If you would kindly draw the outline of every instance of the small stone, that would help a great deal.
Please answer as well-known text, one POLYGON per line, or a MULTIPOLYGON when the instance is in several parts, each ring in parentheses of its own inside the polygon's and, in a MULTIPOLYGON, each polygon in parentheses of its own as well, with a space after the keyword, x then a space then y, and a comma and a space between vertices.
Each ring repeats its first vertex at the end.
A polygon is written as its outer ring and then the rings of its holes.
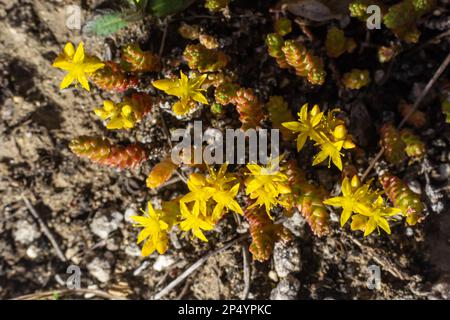
POLYGON ((450 276, 449 274, 445 274, 445 275, 440 277, 438 281, 434 284, 431 291, 433 292, 433 297, 437 299, 441 299, 448 300, 450 299, 450 276))
POLYGON ((282 279, 278 284, 271 292, 270 296, 270 300, 296 300, 298 296, 298 294, 300 287, 300 281, 292 276, 291 275, 286 278, 282 279))
POLYGON ((153 269, 160 272, 166 269, 174 263, 175 263, 175 261, 173 257, 168 255, 159 255, 156 261, 153 265, 153 269))
POLYGON ((41 233, 38 229, 37 225, 26 220, 19 220, 16 224, 13 232, 13 236, 16 242, 18 242, 26 245, 31 243, 40 237, 41 233))
POLYGON ((81 260, 81 255, 79 255, 80 250, 79 249, 77 246, 73 246, 68 248, 65 253, 65 257, 69 259, 75 264, 77 265, 80 264, 81 260))
MULTIPOLYGON (((85 299, 91 299, 95 297, 95 294, 93 293, 86 293, 84 296, 85 299)), ((93 290, 98 290, 98 286, 94 284, 95 285, 90 285, 89 284, 88 289, 93 290)))
POLYGON ((34 245, 32 245, 27 248, 26 253, 29 258, 33 260, 37 258, 38 257, 40 253, 40 249, 34 245))
POLYGON ((408 182, 408 186, 413 192, 417 194, 421 194, 422 192, 420 183, 416 180, 413 180, 408 182))
POLYGON ((141 250, 139 246, 137 244, 133 243, 125 247, 125 252, 128 256, 137 257, 141 256, 141 250))
POLYGON ((276 242, 274 249, 274 265, 277 275, 281 278, 287 277, 290 273, 301 272, 301 259, 299 247, 297 243, 293 243, 285 244, 281 242, 276 242))
POLYGON ((113 212, 110 214, 97 213, 94 218, 90 226, 92 232, 96 235, 102 239, 107 239, 110 233, 114 231, 119 229, 121 221, 123 220, 123 215, 118 212, 113 212))
POLYGON ((280 281, 279 280, 277 273, 275 271, 271 270, 270 272, 269 270, 268 276, 272 281, 276 282, 280 281))
POLYGON ((110 238, 106 240, 106 246, 107 250, 111 251, 115 251, 119 250, 119 244, 116 242, 114 238, 110 238))
POLYGON ((87 265, 87 268, 90 274, 99 281, 103 283, 107 283, 110 279, 111 267, 109 263, 105 260, 102 260, 97 257, 87 265))
POLYGON ((284 221, 283 226, 287 228, 294 235, 297 237, 301 237, 301 236, 303 232, 306 221, 305 220, 300 214, 297 209, 295 210, 293 215, 289 218, 284 221))
POLYGON ((439 166, 439 170, 440 178, 441 180, 445 180, 449 178, 450 172, 450 164, 446 163, 444 164, 440 164, 439 166))
POLYGON ((376 70, 374 74, 374 79, 375 83, 379 84, 383 80, 385 76, 385 72, 382 70, 376 70))
POLYGON ((125 222, 130 223, 135 223, 135 222, 132 218, 131 220, 131 216, 134 216, 139 215, 136 211, 136 210, 137 209, 129 207, 131 208, 127 208, 124 214, 124 216, 125 222))
POLYGON ((406 234, 408 237, 412 237, 414 234, 414 233, 413 229, 408 227, 407 229, 406 227, 406 234))

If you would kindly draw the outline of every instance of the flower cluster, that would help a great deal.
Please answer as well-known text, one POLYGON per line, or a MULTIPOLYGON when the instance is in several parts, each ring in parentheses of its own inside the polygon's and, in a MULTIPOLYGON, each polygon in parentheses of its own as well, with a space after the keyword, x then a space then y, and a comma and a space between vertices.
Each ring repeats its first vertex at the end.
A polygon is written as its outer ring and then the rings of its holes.
MULTIPOLYGON (((235 199, 238 193, 240 184, 235 175, 227 172, 228 164, 223 164, 219 170, 209 167, 207 177, 197 173, 191 174, 187 183, 190 192, 181 198, 180 202, 180 206, 184 212, 187 219, 193 223, 195 221, 199 223, 204 222, 213 226, 219 221, 226 212, 231 211, 242 215, 243 211, 238 203, 235 199)), ((204 241, 207 241, 204 236, 199 236, 201 232, 197 230, 193 230, 194 235, 204 241)), ((182 231, 190 231, 191 222, 181 226, 182 231)))
POLYGON ((256 200, 249 208, 264 206, 267 214, 271 217, 270 210, 277 205, 284 205, 285 203, 281 200, 281 196, 292 192, 288 184, 288 177, 282 172, 282 168, 280 166, 280 157, 270 160, 266 166, 262 166, 255 164, 248 164, 247 168, 249 172, 245 182, 246 186, 246 194, 249 195, 251 200, 256 200))
POLYGON ((131 97, 124 100, 126 101, 116 104, 110 100, 105 100, 104 103, 103 108, 98 108, 94 109, 95 114, 107 122, 106 128, 110 130, 121 129, 133 129, 137 122, 141 121, 146 114, 151 111, 153 104, 153 100, 149 95, 138 93, 133 93, 131 97))
POLYGON ((313 140, 321 150, 314 158, 312 165, 316 165, 322 162, 328 158, 328 168, 332 160, 334 165, 342 171, 342 149, 350 149, 355 147, 350 135, 348 133, 344 121, 336 117, 335 114, 340 109, 334 109, 325 114, 319 110, 321 109, 316 105, 308 112, 308 104, 304 104, 298 114, 299 119, 296 121, 283 123, 283 126, 295 133, 298 133, 297 142, 297 150, 300 151, 308 139, 313 140))
POLYGON ((393 220, 395 216, 401 213, 400 209, 387 206, 385 202, 378 192, 371 189, 369 183, 361 185, 360 181, 356 175, 350 180, 344 177, 341 190, 342 196, 330 198, 324 201, 325 204, 344 209, 341 214, 340 223, 342 227, 346 224, 348 220, 352 217, 351 229, 363 231, 365 236, 369 235, 376 229, 380 234, 380 228, 388 234, 392 233, 391 232, 389 221, 393 220))

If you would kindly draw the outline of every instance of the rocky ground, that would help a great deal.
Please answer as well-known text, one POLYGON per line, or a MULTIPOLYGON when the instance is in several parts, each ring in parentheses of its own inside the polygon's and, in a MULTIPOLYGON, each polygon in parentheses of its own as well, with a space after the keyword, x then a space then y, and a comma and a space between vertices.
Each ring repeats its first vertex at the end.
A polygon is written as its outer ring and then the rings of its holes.
MULTIPOLYGON (((92 111, 93 107, 101 105, 104 94, 94 89, 92 94, 78 90, 58 90, 62 73, 50 65, 66 41, 77 43, 82 39, 90 51, 102 56, 113 56, 122 43, 137 39, 148 48, 157 51, 161 44, 162 31, 157 22, 148 20, 110 38, 89 38, 65 26, 67 4, 79 4, 79 1, 34 0, 0 1, 0 298, 7 299, 40 292, 66 289, 69 265, 81 268, 81 288, 100 290, 114 296, 148 300, 191 264, 236 236, 233 220, 222 222, 207 244, 193 243, 174 235, 172 248, 163 256, 155 255, 142 259, 130 218, 149 200, 156 202, 183 191, 183 184, 175 184, 151 193, 144 187, 146 175, 167 145, 157 114, 149 116, 130 137, 125 135, 108 133, 92 111), (76 136, 94 133, 146 142, 153 154, 149 162, 137 171, 115 171, 78 159, 67 147, 70 140, 76 136), (61 249, 64 257, 58 256, 39 222, 23 200, 29 201, 61 249)), ((450 215, 448 203, 448 185, 450 169, 449 129, 440 119, 421 133, 428 146, 427 160, 398 170, 423 198, 429 207, 426 222, 413 229, 397 224, 391 237, 385 235, 365 238, 338 227, 338 216, 333 213, 333 233, 319 240, 312 235, 303 218, 297 213, 285 223, 295 235, 294 244, 276 246, 273 260, 266 263, 250 262, 251 273, 249 299, 288 298, 313 299, 450 299, 450 215), (371 264, 381 268, 381 283, 378 289, 372 290, 367 287, 371 264)), ((210 29, 223 43, 224 50, 232 56, 235 64, 241 63, 238 73, 245 85, 255 87, 264 97, 273 93, 274 84, 289 83, 275 92, 289 97, 295 106, 319 93, 305 90, 295 77, 279 70, 267 54, 261 35, 271 31, 271 22, 268 10, 274 2, 256 0, 258 11, 241 1, 232 6, 230 19, 204 16, 209 14, 198 4, 171 20, 165 51, 168 58, 179 57, 183 48, 176 30, 181 21, 195 22, 210 29)), ((338 93, 336 89, 326 88, 319 99, 339 102, 351 115, 353 130, 362 130, 359 114, 382 112, 373 104, 388 105, 393 96, 415 98, 448 53, 450 46, 445 38, 395 62, 388 83, 358 96, 338 93)), ((244 290, 244 264, 241 244, 237 244, 211 257, 195 273, 163 298, 208 299, 240 299, 244 290)), ((338 181, 338 175, 329 177, 325 168, 316 170, 317 178, 332 189, 338 181)), ((431 115, 436 114, 437 86, 423 104, 431 115)), ((99 1, 82 1, 82 17, 88 18, 99 1)), ((361 134, 370 153, 378 148, 370 134, 361 134)), ((425 30, 423 43, 437 34, 436 30, 425 30)), ((93 294, 77 295, 73 293, 63 297, 93 298, 93 294)), ((167 120, 170 127, 177 125, 168 113, 167 120)), ((359 59, 364 62, 364 52, 359 59)))

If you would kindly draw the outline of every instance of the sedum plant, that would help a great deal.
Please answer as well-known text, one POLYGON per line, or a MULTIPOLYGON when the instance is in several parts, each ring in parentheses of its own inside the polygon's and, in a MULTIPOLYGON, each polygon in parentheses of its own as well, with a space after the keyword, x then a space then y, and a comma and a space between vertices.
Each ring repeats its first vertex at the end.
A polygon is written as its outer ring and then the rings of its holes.
POLYGON ((385 174, 380 177, 380 183, 382 184, 384 191, 389 198, 392 203, 401 210, 402 215, 406 216, 406 221, 408 225, 413 226, 424 219, 422 215, 424 208, 419 195, 415 193, 399 178, 390 174, 385 174))
POLYGON ((138 144, 129 144, 125 146, 120 146, 112 144, 110 141, 104 138, 96 136, 91 137, 87 136, 82 136, 71 141, 69 147, 73 153, 83 158, 87 158, 93 162, 119 168, 119 169, 134 168, 147 158, 147 153, 145 149, 138 144))
POLYGON ((223 10, 227 8, 231 0, 205 0, 205 8, 212 12, 218 12, 223 10))
MULTIPOLYGON (((77 48, 69 42, 52 65, 67 72, 59 88, 65 89, 74 84, 89 91, 91 86, 121 96, 104 100, 101 107, 94 108, 95 115, 102 120, 107 129, 130 133, 138 123, 145 124, 160 103, 173 101, 169 96, 178 98, 172 105, 173 114, 182 120, 192 115, 198 104, 210 106, 206 114, 232 124, 235 119, 228 119, 229 111, 239 116, 242 130, 265 128, 280 129, 283 139, 283 147, 288 151, 282 156, 271 160, 266 164, 252 163, 230 167, 225 163, 219 167, 204 163, 194 165, 183 155, 182 164, 174 163, 167 153, 153 165, 145 183, 150 190, 159 188, 174 182, 173 175, 178 174, 186 184, 187 191, 155 207, 149 202, 143 214, 132 217, 139 231, 137 241, 142 247, 142 255, 147 256, 155 252, 162 254, 169 250, 169 232, 179 232, 191 240, 207 242, 214 230, 232 213, 238 221, 241 216, 247 222, 252 241, 249 248, 255 260, 265 261, 270 258, 276 241, 288 241, 292 236, 279 220, 298 211, 306 221, 314 235, 321 237, 331 233, 335 224, 330 218, 329 206, 341 209, 340 224, 342 228, 349 223, 352 231, 362 231, 365 237, 377 231, 391 234, 391 222, 404 216, 408 225, 414 225, 423 219, 424 205, 400 178, 387 174, 378 180, 389 200, 383 198, 381 190, 372 188, 372 182, 361 183, 357 175, 358 170, 350 157, 345 157, 346 150, 357 149, 354 153, 356 159, 362 150, 356 148, 340 109, 322 110, 317 104, 311 108, 305 103, 294 118, 288 101, 280 95, 269 96, 272 92, 242 85, 230 68, 231 57, 218 48, 220 42, 199 27, 184 24, 177 30, 183 38, 195 42, 187 45, 181 55, 186 66, 178 69, 180 77, 164 78, 169 65, 178 67, 153 52, 143 50, 135 43, 126 44, 121 48, 119 61, 104 61, 86 53, 82 42, 77 48), (305 171, 324 162, 331 163, 342 172, 341 194, 334 196, 314 178, 314 170, 305 171), (309 141, 317 152, 313 158, 300 166, 296 158, 309 141), (149 87, 149 76, 154 80, 150 85, 164 93, 158 98, 149 87), (180 168, 189 170, 185 178, 180 168)), ((328 67, 316 47, 313 52, 308 44, 291 39, 294 26, 288 18, 277 16, 273 33, 268 34, 265 39, 269 54, 281 69, 289 69, 312 85, 321 86, 325 84, 328 67)), ((74 138, 69 146, 74 154, 98 164, 124 170, 136 168, 149 158, 150 150, 139 143, 114 143, 106 137, 94 135, 74 138)), ((400 131, 391 124, 384 124, 380 131, 381 145, 385 150, 385 157, 391 164, 400 164, 407 156, 419 158, 425 155, 424 143, 410 129, 400 131)), ((191 1, 177 0, 129 1, 131 11, 137 20, 148 14, 161 17, 183 10, 191 1)), ((354 50, 357 44, 338 27, 331 27, 323 41, 329 61, 354 50)), ((121 12, 110 12, 90 26, 100 34, 116 31, 130 22, 121 12)), ((369 71, 355 68, 341 78, 346 89, 359 89, 370 84, 369 71)), ((400 36, 400 29, 405 26, 395 6, 383 7, 385 24, 400 36)), ((432 8, 432 1, 404 1, 414 9, 414 22, 432 8)), ((350 6, 351 15, 362 19, 365 9, 374 1, 355 1, 350 6)), ((424 112, 415 111, 408 121, 413 127, 420 128, 427 124, 424 112)), ((224 11, 229 1, 206 0, 204 5, 213 12, 224 11)), ((404 115, 411 111, 411 105, 402 103, 399 111, 404 115)), ((396 54, 385 53, 379 61, 386 62, 396 54)), ((329 82, 321 89, 329 90, 329 82)))
POLYGON ((103 120, 107 121, 106 128, 111 130, 118 129, 132 129, 138 122, 142 120, 145 115, 151 111, 154 103, 152 98, 148 94, 133 93, 131 97, 124 100, 126 101, 116 104, 110 100, 105 100, 102 108, 98 108, 94 109, 95 114, 103 120))
POLYGON ((298 114, 299 119, 296 121, 283 123, 282 125, 298 135, 297 140, 297 151, 301 150, 308 139, 314 141, 316 145, 320 148, 320 152, 315 156, 312 165, 316 165, 328 159, 328 168, 332 162, 342 172, 342 149, 351 149, 355 147, 351 137, 348 133, 344 122, 334 115, 341 110, 335 109, 330 111, 326 114, 320 110, 319 106, 315 105, 311 110, 308 110, 308 104, 304 104, 298 114))
POLYGON ((370 75, 368 70, 353 69, 349 72, 344 74, 342 80, 343 85, 348 89, 357 90, 369 85, 371 81, 370 75))
POLYGON ((376 5, 381 8, 381 12, 383 16, 383 24, 389 29, 400 39, 408 43, 417 43, 420 36, 420 32, 417 27, 417 23, 421 18, 424 15, 432 11, 436 4, 436 0, 404 0, 390 6, 387 6, 382 2, 374 0, 358 0, 350 2, 349 7, 350 15, 359 19, 365 23, 369 17, 366 9, 371 5, 376 5))
POLYGON ((350 181, 346 176, 342 182, 341 196, 330 198, 324 201, 324 204, 342 208, 343 209, 340 220, 341 227, 343 227, 351 217, 352 218, 351 227, 352 230, 358 230, 363 232, 366 237, 376 230, 380 233, 380 229, 385 231, 387 234, 391 234, 390 221, 395 220, 394 216, 400 214, 401 210, 393 207, 389 207, 377 191, 370 188, 370 183, 362 184, 356 175, 350 181))
POLYGON ((346 38, 344 32, 340 29, 334 26, 328 30, 325 44, 328 56, 332 58, 336 58, 340 56, 346 52, 351 53, 357 46, 355 41, 351 38, 346 38))
POLYGON ((391 123, 386 123, 381 127, 380 132, 381 137, 380 144, 385 150, 384 154, 385 158, 389 163, 396 164, 400 163, 406 159, 406 155, 405 150, 406 146, 404 141, 401 138, 399 130, 391 123))

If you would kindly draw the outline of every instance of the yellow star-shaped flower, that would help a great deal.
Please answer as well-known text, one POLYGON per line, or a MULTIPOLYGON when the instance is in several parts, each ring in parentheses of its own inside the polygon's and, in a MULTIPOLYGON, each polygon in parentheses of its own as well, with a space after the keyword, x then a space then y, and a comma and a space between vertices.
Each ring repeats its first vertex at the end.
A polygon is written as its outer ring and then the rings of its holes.
POLYGON ((188 187, 190 191, 189 193, 182 197, 180 201, 187 203, 194 202, 193 212, 197 217, 200 213, 204 216, 208 215, 207 214, 207 202, 211 197, 214 191, 214 189, 205 186, 206 182, 205 178, 198 174, 195 173, 191 174, 187 183, 188 187))
POLYGON ((319 134, 316 130, 320 123, 323 117, 323 112, 320 112, 320 108, 316 104, 312 110, 308 112, 308 104, 304 104, 298 114, 298 121, 286 122, 282 123, 283 126, 295 133, 299 132, 297 139, 297 150, 300 151, 303 147, 309 137, 316 141, 320 140, 319 134))
POLYGON ((322 141, 316 144, 320 146, 321 150, 314 158, 312 165, 317 165, 324 161, 324 160, 328 158, 328 168, 330 168, 332 162, 338 169, 342 171, 342 161, 341 156, 344 155, 340 152, 343 146, 344 141, 339 141, 333 142, 329 140, 325 137, 323 137, 322 141))
POLYGON ((224 209, 227 209, 243 215, 243 212, 240 206, 236 200, 234 200, 239 190, 240 183, 235 184, 230 190, 217 190, 213 194, 213 200, 217 203, 213 211, 213 217, 216 219, 220 219, 224 209))
POLYGON ((278 166, 281 157, 273 159, 265 166, 261 166, 256 164, 248 164, 246 168, 250 171, 249 176, 246 181, 246 194, 250 196, 251 199, 256 199, 256 202, 249 207, 250 208, 257 206, 265 206, 266 212, 271 219, 270 210, 278 204, 284 205, 279 198, 280 195, 292 193, 288 183, 288 178, 284 173, 283 174, 278 166))
POLYGON ((342 196, 334 197, 323 201, 324 204, 336 207, 342 207, 343 210, 341 215, 340 222, 342 228, 354 212, 361 214, 365 212, 370 212, 371 208, 363 203, 371 203, 374 199, 375 193, 370 190, 370 184, 366 184, 361 186, 358 178, 355 174, 351 181, 348 178, 344 178, 341 189, 342 191, 342 196))
POLYGON ((85 55, 83 43, 82 42, 77 46, 76 52, 72 43, 67 43, 63 51, 56 59, 52 66, 68 72, 67 74, 61 83, 60 88, 64 89, 71 85, 75 80, 75 83, 80 83, 82 87, 89 91, 90 89, 88 79, 87 77, 99 69, 104 67, 104 63, 100 62, 98 58, 85 55))
POLYGON ((172 106, 173 110, 176 115, 186 115, 193 107, 193 101, 208 105, 208 101, 202 92, 206 91, 201 87, 208 76, 206 74, 199 76, 193 76, 192 78, 188 78, 181 70, 179 79, 165 79, 154 81, 152 85, 170 95, 176 96, 181 99, 172 106))
POLYGON ((137 222, 137 224, 133 226, 143 228, 140 232, 138 236, 137 242, 138 244, 145 240, 146 240, 142 248, 142 256, 147 256, 151 254, 156 250, 161 254, 162 254, 167 250, 168 246, 168 241, 167 232, 169 225, 161 219, 162 214, 163 214, 162 210, 155 211, 152 206, 150 202, 148 202, 148 207, 147 212, 143 211, 144 215, 142 216, 133 216, 130 218, 137 222))
POLYGON ((373 206, 370 211, 365 211, 360 214, 366 218, 364 226, 360 225, 358 229, 364 229, 364 237, 370 235, 376 228, 378 231, 380 234, 380 228, 384 230, 387 234, 391 234, 390 226, 388 221, 393 219, 390 217, 401 214, 401 209, 389 207, 385 206, 384 201, 380 195, 375 202, 373 206))
POLYGON ((193 235, 203 241, 208 243, 207 239, 201 230, 209 231, 214 229, 214 225, 201 216, 197 216, 187 208, 186 204, 180 201, 180 207, 181 215, 184 220, 181 221, 179 225, 181 230, 187 232, 192 231, 193 235))

